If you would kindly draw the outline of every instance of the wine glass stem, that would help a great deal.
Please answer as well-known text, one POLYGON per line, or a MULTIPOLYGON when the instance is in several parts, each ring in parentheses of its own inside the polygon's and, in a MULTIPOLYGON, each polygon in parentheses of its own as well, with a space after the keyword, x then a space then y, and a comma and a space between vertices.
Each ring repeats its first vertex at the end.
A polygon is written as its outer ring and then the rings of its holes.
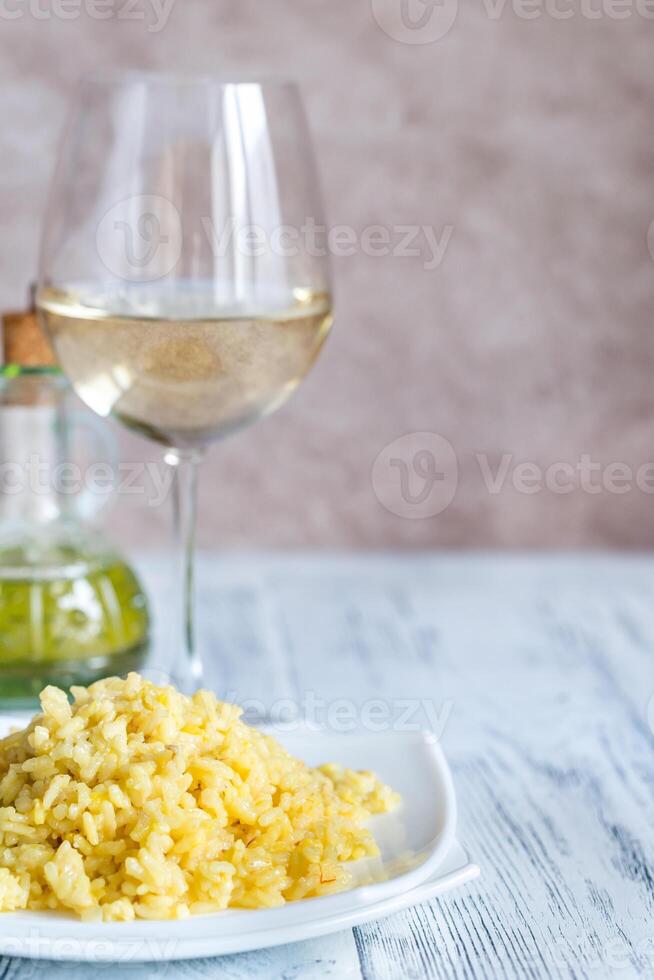
POLYGON ((175 644, 172 672, 174 684, 184 693, 191 694, 201 685, 203 671, 203 664, 196 645, 195 624, 194 561, 197 500, 197 474, 202 455, 199 451, 184 451, 174 450, 167 457, 174 467, 173 489, 175 550, 175 603, 178 611, 176 628, 174 636, 175 644))

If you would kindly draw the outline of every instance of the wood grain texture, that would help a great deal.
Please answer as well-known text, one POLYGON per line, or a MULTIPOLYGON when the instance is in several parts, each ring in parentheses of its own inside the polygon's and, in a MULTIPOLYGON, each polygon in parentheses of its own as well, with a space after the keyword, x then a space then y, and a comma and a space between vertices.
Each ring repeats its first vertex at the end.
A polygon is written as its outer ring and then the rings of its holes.
MULTIPOLYGON (((268 557, 203 559, 200 570, 200 631, 207 654, 209 685, 269 716, 321 702, 322 719, 341 726, 353 720, 341 704, 354 705, 355 724, 364 723, 371 700, 386 705, 388 724, 437 727, 453 766, 460 805, 459 838, 482 868, 482 878, 464 889, 385 920, 322 939, 248 954, 195 962, 107 967, 0 959, 0 980, 25 980, 29 977, 94 978, 102 975, 147 980, 155 977, 306 980, 321 977, 391 980, 398 978, 472 978, 637 977, 654 975, 654 763, 650 699, 654 690, 654 562, 646 558, 338 557, 268 557)), ((165 569, 159 561, 142 567, 161 604, 161 635, 165 635, 165 569)), ((153 672, 166 672, 165 649, 162 643, 153 672)))

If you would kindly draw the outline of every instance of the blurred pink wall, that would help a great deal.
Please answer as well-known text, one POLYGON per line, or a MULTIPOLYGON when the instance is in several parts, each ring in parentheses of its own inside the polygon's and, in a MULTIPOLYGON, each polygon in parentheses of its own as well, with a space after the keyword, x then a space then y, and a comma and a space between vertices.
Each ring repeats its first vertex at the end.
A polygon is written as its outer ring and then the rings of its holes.
MULTIPOLYGON (((445 251, 439 262, 421 231, 415 255, 371 255, 360 237, 354 256, 336 258, 337 314, 334 332, 317 367, 291 402, 274 417, 212 449, 201 483, 201 546, 627 546, 654 546, 654 434, 654 262, 646 240, 654 212, 654 5, 642 0, 562 0, 524 3, 477 0, 410 1, 403 25, 399 0, 239 0, 174 0, 165 25, 159 1, 141 0, 128 17, 124 0, 116 0, 108 20, 94 19, 93 0, 64 0, 64 9, 33 0, 6 0, 0 13, 0 211, 5 234, 0 289, 3 308, 18 305, 34 273, 41 212, 66 99, 77 74, 102 65, 288 74, 302 81, 319 153, 331 223, 353 226, 359 236, 369 226, 383 225, 397 247, 400 226, 428 226, 445 251)), ((145 494, 119 494, 109 520, 131 544, 159 542, 168 527, 168 511, 145 494)), ((158 458, 154 447, 121 432, 124 459, 158 458)))

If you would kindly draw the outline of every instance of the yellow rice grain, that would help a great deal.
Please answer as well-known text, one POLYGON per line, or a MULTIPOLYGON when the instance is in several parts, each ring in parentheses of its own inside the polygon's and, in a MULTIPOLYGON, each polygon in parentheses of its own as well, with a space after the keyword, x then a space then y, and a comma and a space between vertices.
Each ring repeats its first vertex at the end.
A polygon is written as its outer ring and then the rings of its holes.
POLYGON ((72 691, 72 705, 62 690, 48 686, 40 696, 42 710, 25 729, 0 740, 0 912, 21 909, 65 909, 91 921, 178 918, 235 907, 274 907, 293 900, 344 890, 352 879, 346 863, 378 852, 366 824, 372 814, 392 809, 400 798, 369 772, 356 772, 331 764, 314 769, 288 754, 276 740, 242 723, 239 708, 219 701, 205 690, 187 698, 171 687, 159 687, 132 673, 126 679, 112 678, 72 691))

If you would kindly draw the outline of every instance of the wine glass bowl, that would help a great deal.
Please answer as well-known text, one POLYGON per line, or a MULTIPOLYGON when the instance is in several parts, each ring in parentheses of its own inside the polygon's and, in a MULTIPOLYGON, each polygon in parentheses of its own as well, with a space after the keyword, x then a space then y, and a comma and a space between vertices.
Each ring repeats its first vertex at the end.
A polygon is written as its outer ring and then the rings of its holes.
POLYGON ((308 128, 297 86, 283 81, 224 81, 215 77, 105 71, 82 79, 71 107, 50 192, 42 240, 37 308, 62 366, 81 398, 100 416, 110 416, 166 446, 166 459, 176 466, 176 508, 179 546, 180 640, 184 653, 175 670, 184 687, 196 685, 202 669, 193 638, 191 549, 193 541, 195 465, 209 443, 272 412, 289 397, 316 359, 332 323, 329 271, 325 246, 316 239, 325 226, 308 128))

